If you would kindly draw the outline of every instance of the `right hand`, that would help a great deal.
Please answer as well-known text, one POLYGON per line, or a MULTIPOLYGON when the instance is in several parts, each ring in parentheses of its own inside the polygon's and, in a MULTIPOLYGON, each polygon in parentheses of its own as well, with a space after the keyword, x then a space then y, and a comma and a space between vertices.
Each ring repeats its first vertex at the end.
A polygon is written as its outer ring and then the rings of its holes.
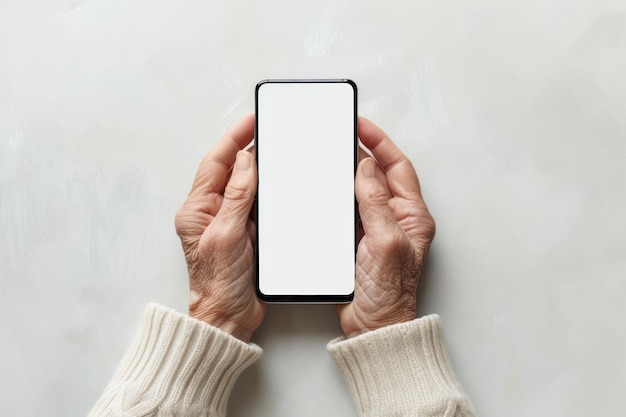
POLYGON ((414 319, 416 315, 416 290, 423 262, 435 232, 435 223, 422 197, 418 178, 412 164, 387 135, 379 127, 361 116, 358 122, 359 136, 362 142, 372 153, 375 159, 361 155, 355 179, 355 192, 358 203, 362 229, 356 257, 356 285, 353 303, 338 307, 342 329, 347 337, 352 337, 368 331, 414 319))

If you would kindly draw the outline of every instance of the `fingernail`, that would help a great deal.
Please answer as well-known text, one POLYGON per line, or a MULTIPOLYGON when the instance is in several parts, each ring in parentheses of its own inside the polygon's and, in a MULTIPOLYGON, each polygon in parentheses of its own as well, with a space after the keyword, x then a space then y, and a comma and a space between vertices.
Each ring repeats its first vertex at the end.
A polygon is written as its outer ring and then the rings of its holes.
POLYGON ((243 150, 238 152, 236 156, 235 168, 238 170, 244 171, 249 169, 251 164, 250 161, 250 156, 248 152, 243 150))
POLYGON ((374 161, 370 158, 366 158, 368 159, 363 160, 363 175, 367 178, 373 178, 375 175, 375 165, 374 161))

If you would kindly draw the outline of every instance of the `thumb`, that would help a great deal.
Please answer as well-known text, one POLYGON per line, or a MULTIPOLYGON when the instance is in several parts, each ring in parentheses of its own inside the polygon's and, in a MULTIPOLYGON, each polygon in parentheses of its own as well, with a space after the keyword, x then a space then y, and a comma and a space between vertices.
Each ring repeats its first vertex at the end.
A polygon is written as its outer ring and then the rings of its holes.
POLYGON ((252 155, 247 151, 240 150, 237 154, 235 162, 230 179, 227 184, 224 191, 224 197, 220 208, 214 220, 226 223, 232 227, 240 226, 245 228, 255 197, 257 182, 256 164, 252 155))
POLYGON ((370 156, 360 161, 355 178, 355 193, 359 208, 359 212, 364 232, 368 235, 376 235, 383 233, 394 227, 395 218, 389 206, 389 198, 385 188, 376 175, 377 164, 370 156))

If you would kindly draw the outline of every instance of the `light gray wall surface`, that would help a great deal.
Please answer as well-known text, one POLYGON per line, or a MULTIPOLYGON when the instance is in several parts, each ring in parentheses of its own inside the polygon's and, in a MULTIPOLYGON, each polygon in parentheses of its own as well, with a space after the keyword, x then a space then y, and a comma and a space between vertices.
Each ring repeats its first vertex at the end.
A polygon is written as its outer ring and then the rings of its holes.
MULTIPOLYGON (((187 299, 186 266, 172 222, 189 188, 198 162, 234 121, 253 108, 254 86, 260 79, 287 77, 349 77, 358 83, 360 112, 382 126, 412 159, 439 229, 421 281, 419 314, 437 313, 442 317, 452 363, 480 416, 623 416, 626 369, 626 2, 602 0, 462 1, 260 1, 4 0, 0 6, 0 416, 83 416, 100 394, 136 330, 143 307, 151 300, 185 311, 187 299)), ((324 345, 341 332, 332 306, 272 306, 254 340, 266 350, 261 360, 242 375, 230 399, 229 416, 355 416, 357 411, 324 345)))

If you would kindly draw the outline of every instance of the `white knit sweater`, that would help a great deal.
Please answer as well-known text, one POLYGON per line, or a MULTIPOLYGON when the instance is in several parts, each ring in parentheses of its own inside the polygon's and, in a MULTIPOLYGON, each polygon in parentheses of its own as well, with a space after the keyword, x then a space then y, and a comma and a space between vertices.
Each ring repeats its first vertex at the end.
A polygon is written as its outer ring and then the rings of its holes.
MULTIPOLYGON (((102 395, 90 412, 89 417, 114 416, 147 416, 224 417, 229 396, 235 381, 242 371, 260 357, 262 351, 257 345, 245 343, 207 324, 157 304, 148 304, 138 334, 102 395)), ((387 327, 349 339, 339 338, 329 343, 328 349, 342 372, 361 416, 475 416, 470 402, 457 381, 448 359, 442 335, 440 320, 435 314, 406 323, 387 327)))

